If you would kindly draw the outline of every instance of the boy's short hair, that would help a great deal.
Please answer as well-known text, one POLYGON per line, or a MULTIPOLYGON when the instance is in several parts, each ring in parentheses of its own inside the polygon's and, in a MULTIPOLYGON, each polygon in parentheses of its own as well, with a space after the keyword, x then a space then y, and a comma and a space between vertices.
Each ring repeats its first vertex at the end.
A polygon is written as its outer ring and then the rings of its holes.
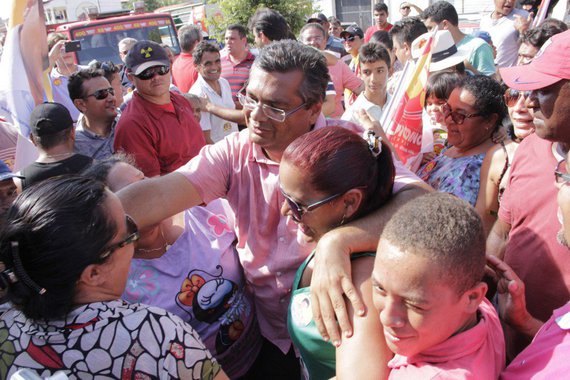
POLYGON ((392 245, 404 252, 427 258, 435 263, 441 269, 439 274, 442 280, 452 285, 460 295, 482 281, 486 264, 485 251, 485 235, 481 220, 474 208, 465 201, 446 193, 437 192, 416 198, 402 206, 386 225, 380 238, 388 241, 392 245))
POLYGON ((379 61, 384 61, 390 70, 391 64, 391 59, 388 50, 383 46, 377 43, 372 43, 363 44, 359 51, 359 64, 367 63, 371 63, 379 61))
POLYGON ((379 12, 383 11, 387 14, 389 13, 387 5, 385 3, 381 2, 382 3, 376 3, 373 8, 373 11, 379 12))
POLYGON ((414 16, 412 17, 407 17, 395 23, 389 32, 391 37, 396 39, 400 45, 407 43, 411 48, 412 43, 415 39, 428 31, 425 25, 419 17, 414 16))
POLYGON ((459 20, 457 11, 455 7, 450 3, 446 1, 442 0, 434 3, 428 7, 421 13, 420 17, 424 20, 430 19, 434 22, 438 24, 446 20, 454 26, 458 26, 459 20))

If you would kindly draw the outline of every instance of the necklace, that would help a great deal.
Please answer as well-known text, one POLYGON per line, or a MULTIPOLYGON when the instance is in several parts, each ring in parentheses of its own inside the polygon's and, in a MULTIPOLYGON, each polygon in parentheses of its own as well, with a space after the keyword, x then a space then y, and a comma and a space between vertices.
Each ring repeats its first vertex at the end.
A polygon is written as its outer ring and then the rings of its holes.
POLYGON ((73 152, 69 152, 65 153, 50 155, 45 155, 46 158, 56 159, 57 158, 63 157, 67 157, 72 155, 76 153, 73 152))
POLYGON ((143 253, 152 253, 161 251, 166 252, 170 246, 167 241, 164 235, 163 231, 162 226, 159 227, 161 238, 162 236, 163 243, 162 245, 156 248, 151 248, 147 249, 141 248, 137 248, 137 251, 143 253))

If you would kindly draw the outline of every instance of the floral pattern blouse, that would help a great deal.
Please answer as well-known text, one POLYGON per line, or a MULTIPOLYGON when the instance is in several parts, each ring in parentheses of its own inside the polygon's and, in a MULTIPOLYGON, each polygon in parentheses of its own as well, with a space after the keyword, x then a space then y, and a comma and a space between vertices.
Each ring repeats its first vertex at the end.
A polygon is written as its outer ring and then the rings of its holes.
POLYGON ((448 157, 444 153, 448 150, 445 148, 441 153, 418 170, 417 175, 436 190, 440 192, 445 192, 453 194, 475 206, 480 186, 480 172, 485 153, 457 158, 448 157))
POLYGON ((101 302, 84 305, 72 311, 64 320, 52 321, 36 321, 28 319, 18 310, 10 309, 0 317, 0 379, 10 378, 18 369, 31 368, 43 378, 61 370, 71 379, 113 378, 118 379, 212 379, 221 369, 190 326, 183 322, 180 318, 160 309, 140 304, 129 304, 121 300, 101 302))

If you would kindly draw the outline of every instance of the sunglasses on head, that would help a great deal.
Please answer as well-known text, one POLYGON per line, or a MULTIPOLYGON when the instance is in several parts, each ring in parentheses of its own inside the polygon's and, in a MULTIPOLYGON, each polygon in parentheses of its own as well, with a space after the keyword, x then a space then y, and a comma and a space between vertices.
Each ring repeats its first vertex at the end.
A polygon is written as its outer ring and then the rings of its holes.
POLYGON ((98 100, 102 100, 106 99, 109 95, 109 94, 114 95, 114 89, 110 87, 111 88, 109 88, 98 90, 93 93, 86 96, 86 98, 93 96, 94 98, 98 100))
POLYGON ((530 95, 531 91, 521 91, 513 89, 507 89, 507 90, 504 95, 504 99, 507 106, 508 107, 514 107, 517 102, 522 95, 524 98, 528 98, 530 95))
POLYGON ((153 78, 156 74, 157 75, 163 76, 170 72, 170 67, 168 66, 156 66, 147 69, 137 75, 134 76, 138 78, 138 79, 145 80, 149 80, 153 78))

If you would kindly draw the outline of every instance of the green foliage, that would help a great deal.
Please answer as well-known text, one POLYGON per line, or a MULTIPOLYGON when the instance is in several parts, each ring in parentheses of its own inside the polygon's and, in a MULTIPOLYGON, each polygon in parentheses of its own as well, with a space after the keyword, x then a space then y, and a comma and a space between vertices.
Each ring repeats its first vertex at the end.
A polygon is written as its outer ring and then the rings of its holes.
MULTIPOLYGON (((167 6, 182 3, 185 1, 181 0, 144 0, 145 8, 146 12, 153 12, 154 10, 164 6, 167 6)), ((130 0, 128 3, 127 9, 134 9, 134 3, 137 1, 141 1, 139 0, 130 0)))
MULTIPOLYGON (((268 7, 275 10, 282 14, 289 24, 293 33, 297 35, 299 31, 305 23, 307 16, 314 12, 313 5, 311 0, 286 0, 288 1, 276 0, 213 0, 209 2, 214 3, 218 5, 223 15, 223 18, 216 18, 208 21, 210 26, 215 30, 213 36, 223 42, 223 35, 226 27, 236 23, 247 27, 248 21, 258 8, 268 7)), ((253 40, 252 35, 249 40, 253 40)))

